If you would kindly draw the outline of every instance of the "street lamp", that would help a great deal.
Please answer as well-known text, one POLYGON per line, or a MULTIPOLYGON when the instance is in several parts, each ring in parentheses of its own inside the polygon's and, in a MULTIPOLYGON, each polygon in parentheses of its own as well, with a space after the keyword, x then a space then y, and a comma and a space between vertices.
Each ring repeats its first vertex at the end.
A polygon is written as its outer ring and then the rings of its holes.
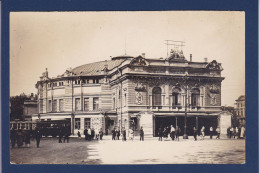
POLYGON ((185 75, 185 119, 184 132, 183 139, 188 139, 187 130, 187 93, 188 89, 187 82, 187 72, 185 75))

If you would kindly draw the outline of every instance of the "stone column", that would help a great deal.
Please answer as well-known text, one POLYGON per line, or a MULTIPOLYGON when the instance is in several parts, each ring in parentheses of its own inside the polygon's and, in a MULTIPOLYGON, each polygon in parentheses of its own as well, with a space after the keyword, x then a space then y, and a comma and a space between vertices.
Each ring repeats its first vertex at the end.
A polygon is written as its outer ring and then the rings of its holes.
POLYGON ((153 126, 153 114, 150 112, 143 112, 145 113, 141 113, 140 122, 140 126, 142 126, 144 131, 144 136, 145 140, 147 138, 152 138, 153 136, 153 128, 156 128, 154 127, 153 126))

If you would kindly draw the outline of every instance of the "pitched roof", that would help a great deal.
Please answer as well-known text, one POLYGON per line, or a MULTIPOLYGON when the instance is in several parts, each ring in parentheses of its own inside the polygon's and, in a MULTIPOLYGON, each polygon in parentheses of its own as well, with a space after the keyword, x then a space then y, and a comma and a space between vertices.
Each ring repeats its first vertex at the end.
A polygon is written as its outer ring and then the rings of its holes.
POLYGON ((105 68, 107 65, 107 68, 109 71, 115 68, 116 67, 118 67, 121 63, 125 61, 125 59, 118 59, 114 60, 111 60, 98 62, 82 65, 77 67, 73 69, 72 68, 72 72, 76 75, 90 76, 95 75, 102 75, 105 68))

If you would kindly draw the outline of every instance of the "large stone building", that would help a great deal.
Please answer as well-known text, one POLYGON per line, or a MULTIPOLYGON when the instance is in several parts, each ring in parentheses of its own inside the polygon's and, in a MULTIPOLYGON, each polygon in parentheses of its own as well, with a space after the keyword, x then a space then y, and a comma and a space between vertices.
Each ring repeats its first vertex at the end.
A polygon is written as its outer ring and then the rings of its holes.
POLYGON ((236 100, 235 106, 235 110, 237 118, 239 119, 240 125, 243 125, 244 127, 245 123, 245 116, 246 118, 245 113, 245 97, 246 96, 242 95, 236 100))
POLYGON ((70 119, 72 133, 76 133, 78 130, 82 132, 85 128, 101 128, 109 134, 113 128, 127 129, 132 128, 137 131, 142 125, 146 134, 156 136, 160 126, 178 125, 184 133, 185 117, 185 111, 187 116, 187 134, 191 135, 193 127, 201 128, 202 126, 206 126, 206 135, 210 126, 214 127, 215 130, 218 125, 221 127, 221 133, 225 133, 227 127, 231 125, 231 116, 227 113, 221 111, 221 83, 224 78, 221 75, 222 68, 220 63, 214 60, 211 62, 193 62, 191 56, 189 62, 184 56, 182 51, 172 51, 167 58, 154 59, 145 57, 145 54, 135 57, 125 55, 114 57, 110 60, 87 64, 71 69, 67 69, 65 73, 54 78, 49 77, 47 69, 42 75, 36 85, 38 92, 39 113, 33 117, 33 120, 43 120, 70 119))

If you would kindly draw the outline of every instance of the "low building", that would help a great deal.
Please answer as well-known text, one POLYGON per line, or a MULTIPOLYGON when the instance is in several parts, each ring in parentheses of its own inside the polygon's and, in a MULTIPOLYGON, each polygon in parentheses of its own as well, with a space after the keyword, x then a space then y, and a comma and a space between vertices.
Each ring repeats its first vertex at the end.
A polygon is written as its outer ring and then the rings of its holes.
POLYGON ((37 96, 32 93, 30 96, 30 99, 29 100, 25 100, 24 103, 23 108, 23 112, 22 119, 26 121, 31 121, 32 119, 32 115, 38 114, 38 101, 37 96))
POLYGON ((210 62, 193 62, 191 56, 189 62, 184 56, 182 51, 172 50, 169 56, 163 59, 146 58, 145 54, 135 57, 126 55, 114 57, 110 60, 87 64, 71 69, 67 69, 65 73, 53 78, 49 77, 47 69, 42 75, 36 85, 39 94, 38 101, 39 113, 33 117, 33 120, 50 120, 67 119, 71 120, 71 132, 75 134, 78 130, 82 133, 85 128, 102 129, 109 133, 115 128, 124 129, 134 128, 137 132, 142 125, 146 135, 150 135, 157 136, 159 128, 172 125, 181 127, 183 134, 185 123, 185 115, 187 119, 186 123, 188 136, 193 133, 193 127, 201 128, 202 126, 206 126, 206 135, 211 125, 215 129, 220 125, 222 133, 226 133, 226 128, 231 125, 231 114, 221 111, 221 83, 224 78, 220 75, 222 70, 221 64, 214 60, 210 62))

